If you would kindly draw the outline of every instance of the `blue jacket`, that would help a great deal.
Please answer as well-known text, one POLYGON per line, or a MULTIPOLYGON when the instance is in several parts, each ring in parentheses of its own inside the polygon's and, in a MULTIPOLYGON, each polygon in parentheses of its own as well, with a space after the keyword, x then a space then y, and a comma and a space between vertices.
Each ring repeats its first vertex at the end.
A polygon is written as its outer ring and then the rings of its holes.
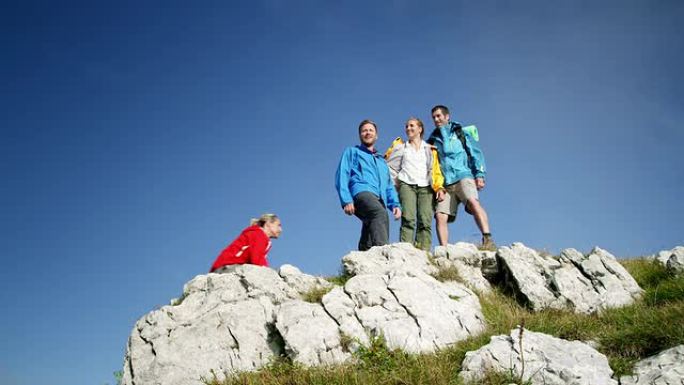
POLYGON ((434 130, 427 142, 434 145, 437 149, 441 170, 445 180, 444 184, 449 185, 455 183, 465 178, 485 178, 486 170, 484 156, 479 146, 479 137, 477 129, 474 125, 463 127, 462 130, 465 136, 466 142, 472 156, 472 163, 469 164, 467 154, 460 141, 456 133, 456 123, 449 122, 446 126, 439 127, 434 130))
POLYGON ((367 191, 373 193, 381 199, 390 210, 400 206, 395 188, 391 179, 389 169, 382 155, 378 153, 372 153, 365 147, 361 145, 346 148, 342 155, 336 174, 335 181, 336 187, 342 207, 353 202, 353 197, 362 192, 367 191))

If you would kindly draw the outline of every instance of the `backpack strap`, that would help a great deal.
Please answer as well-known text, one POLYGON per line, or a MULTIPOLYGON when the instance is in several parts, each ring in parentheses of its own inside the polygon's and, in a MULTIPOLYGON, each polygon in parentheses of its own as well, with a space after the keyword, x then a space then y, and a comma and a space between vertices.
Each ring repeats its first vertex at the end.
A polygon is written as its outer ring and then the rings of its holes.
POLYGON ((469 168, 470 168, 473 175, 477 175, 477 171, 474 165, 475 163, 469 148, 467 145, 466 140, 465 134, 460 124, 451 122, 452 131, 454 130, 464 149, 467 155, 468 163, 469 168))

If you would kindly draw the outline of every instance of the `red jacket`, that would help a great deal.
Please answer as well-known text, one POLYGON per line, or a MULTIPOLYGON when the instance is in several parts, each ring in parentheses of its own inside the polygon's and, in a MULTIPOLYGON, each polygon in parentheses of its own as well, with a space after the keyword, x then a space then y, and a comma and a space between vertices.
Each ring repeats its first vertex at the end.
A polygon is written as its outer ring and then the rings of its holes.
POLYGON ((252 225, 243 230, 241 234, 227 247, 221 253, 211 267, 210 272, 213 272, 223 266, 237 264, 251 264, 264 266, 268 266, 267 255, 271 247, 271 241, 262 228, 257 225, 252 225))

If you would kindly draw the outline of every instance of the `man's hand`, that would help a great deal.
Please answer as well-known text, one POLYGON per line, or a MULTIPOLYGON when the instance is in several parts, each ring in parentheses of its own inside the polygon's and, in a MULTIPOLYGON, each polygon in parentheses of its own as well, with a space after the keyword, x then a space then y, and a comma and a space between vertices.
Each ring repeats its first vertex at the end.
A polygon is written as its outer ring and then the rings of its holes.
POLYGON ((349 203, 343 207, 344 212, 348 215, 353 215, 355 212, 355 208, 354 203, 349 203))
POLYGON ((446 194, 446 190, 442 188, 443 189, 438 190, 436 194, 436 199, 438 202, 442 202, 445 198, 446 194))
POLYGON ((397 220, 400 218, 402 213, 400 208, 399 207, 395 207, 392 211, 394 216, 394 219, 397 220))
POLYGON ((482 178, 476 178, 475 182, 477 190, 482 190, 485 186, 485 180, 482 178))

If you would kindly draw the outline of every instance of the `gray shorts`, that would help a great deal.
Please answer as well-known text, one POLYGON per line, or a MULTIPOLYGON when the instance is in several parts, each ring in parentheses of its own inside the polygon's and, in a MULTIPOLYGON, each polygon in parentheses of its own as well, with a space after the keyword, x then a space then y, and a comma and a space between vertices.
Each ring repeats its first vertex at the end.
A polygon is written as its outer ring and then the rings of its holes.
POLYGON ((479 199, 478 191, 477 190, 474 179, 468 178, 463 178, 459 182, 445 186, 446 192, 447 192, 443 201, 436 203, 435 212, 441 213, 449 215, 448 222, 453 222, 456 218, 459 203, 466 204, 467 200, 471 198, 479 199))

